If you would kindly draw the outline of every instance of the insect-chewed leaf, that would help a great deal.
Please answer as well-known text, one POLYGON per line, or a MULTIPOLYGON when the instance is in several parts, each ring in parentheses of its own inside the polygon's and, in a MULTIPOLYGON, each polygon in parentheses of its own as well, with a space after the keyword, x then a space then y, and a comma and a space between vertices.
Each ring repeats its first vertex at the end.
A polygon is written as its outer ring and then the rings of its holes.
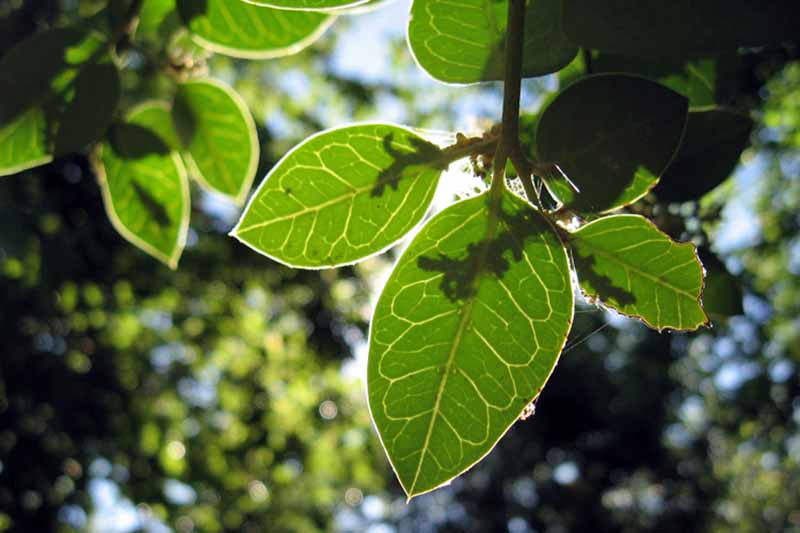
POLYGON ((602 74, 585 78, 568 87, 551 102, 540 118, 536 136, 538 159, 543 162, 556 163, 576 186, 579 194, 564 188, 558 200, 573 210, 588 213, 607 212, 632 203, 642 197, 655 185, 672 160, 679 147, 687 121, 688 103, 686 98, 659 84, 637 76, 602 74))
POLYGON ((718 108, 697 109, 690 112, 686 133, 678 153, 654 191, 660 200, 678 202, 698 199, 713 189, 731 175, 748 143, 753 124, 752 120, 746 115, 735 111, 718 108))
POLYGON ((327 11, 355 7, 369 2, 371 0, 246 0, 253 4, 287 10, 293 10, 312 11, 316 10, 323 11, 327 11))
POLYGON ((172 130, 170 112, 165 104, 151 102, 134 109, 125 123, 113 128, 110 142, 103 144, 97 170, 107 214, 115 228, 124 237, 138 247, 175 269, 184 246, 188 229, 190 201, 187 175, 180 157, 171 147, 173 141, 160 133, 172 130))
POLYGON ((296 53, 315 41, 333 21, 334 17, 321 13, 275 9, 241 1, 223 0, 178 0, 177 5, 181 17, 191 32, 194 40, 207 49, 222 54, 234 57, 256 59, 279 57, 296 53))
POLYGON ((368 396, 372 417, 396 474, 409 497, 422 494, 450 481, 484 457, 539 393, 552 372, 572 324, 573 295, 565 247, 543 217, 528 204, 506 190, 501 209, 490 209, 488 193, 456 204, 436 215, 419 233, 395 267, 376 306, 371 328, 368 367, 368 396))
POLYGON ((749 47, 776 44, 796 37, 800 23, 800 11, 795 0, 772 0, 765 2, 749 0, 674 0, 667 2, 660 0, 606 0, 600 3, 593 0, 564 0, 564 30, 573 41, 583 47, 631 55, 661 59, 668 57, 693 57, 712 54, 745 46, 749 47))
MULTIPOLYGON (((408 31, 408 39, 412 52, 420 66, 435 79, 450 83, 472 83, 503 79, 508 0, 461 0, 457 3, 443 0, 413 0, 408 31)), ((533 0, 528 7, 526 19, 523 65, 523 77, 538 76, 557 71, 569 63, 576 55, 578 48, 568 41, 561 31, 561 0, 533 0)))
POLYGON ((214 80, 193 80, 179 85, 172 112, 183 144, 183 156, 192 175, 208 188, 232 198, 239 204, 243 201, 250 188, 257 169, 259 153, 259 148, 255 125, 247 107, 237 93, 227 85, 214 80))
POLYGON ((305 268, 323 268, 352 263, 386 249, 404 236, 422 219, 432 200, 441 174, 448 164, 439 148, 403 127, 386 124, 370 124, 344 127, 323 132, 304 141, 283 158, 272 170, 253 196, 241 220, 231 234, 254 249, 289 266, 305 268))
POLYGON ((693 243, 675 243, 645 218, 637 215, 616 215, 598 219, 578 229, 570 237, 574 263, 582 291, 591 299, 596 300, 622 313, 642 320, 651 327, 659 329, 692 330, 709 323, 701 302, 704 280, 704 271, 693 243))
POLYGON ((119 100, 120 90, 119 74, 116 67, 109 61, 100 37, 85 30, 73 28, 61 28, 43 32, 27 39, 5 54, 0 62, 0 175, 11 174, 49 162, 53 157, 80 150, 86 145, 102 136, 111 121, 119 100))

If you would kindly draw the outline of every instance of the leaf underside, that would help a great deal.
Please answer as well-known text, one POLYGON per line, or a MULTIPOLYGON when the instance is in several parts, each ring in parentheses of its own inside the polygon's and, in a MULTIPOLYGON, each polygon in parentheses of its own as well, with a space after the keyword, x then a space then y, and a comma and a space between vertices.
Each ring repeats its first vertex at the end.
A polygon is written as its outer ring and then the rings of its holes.
POLYGON ((255 193, 233 235, 252 248, 287 265, 304 268, 323 268, 352 263, 384 250, 402 238, 418 224, 430 205, 442 172, 447 165, 439 148, 404 128, 387 124, 350 126, 324 132, 306 140, 283 158, 273 169, 255 193))
POLYGON ((596 73, 625 73, 638 75, 654 80, 687 97, 691 107, 707 106, 715 104, 717 97, 718 71, 726 67, 726 63, 732 60, 731 56, 727 54, 719 58, 709 58, 690 61, 679 58, 669 58, 657 61, 646 58, 602 52, 593 53, 592 70, 596 73))
POLYGON ((718 108, 709 108, 690 112, 686 133, 679 151, 654 192, 661 201, 679 202, 699 199, 729 177, 738 163, 742 152, 747 146, 753 125, 752 120, 746 115, 735 111, 718 108))
POLYGON ((564 30, 571 40, 582 47, 650 58, 695 57, 733 50, 740 46, 753 47, 779 43, 796 37, 800 21, 800 11, 795 0, 776 0, 764 1, 742 0, 674 0, 667 2, 660 0, 606 0, 599 2, 592 0, 564 0, 564 30))
POLYGON ((458 476, 487 454, 544 386, 557 361, 572 323, 573 296, 566 254, 562 244, 541 215, 518 197, 505 191, 500 212, 490 212, 487 194, 455 204, 434 217, 420 232, 398 262, 381 295, 372 320, 368 369, 368 395, 372 416, 388 456, 409 498, 430 491, 458 476))
POLYGON ((108 127, 119 102, 120 92, 119 72, 102 48, 103 41, 96 35, 85 30, 73 28, 57 28, 35 35, 23 41, 5 54, 0 63, 0 175, 8 175, 49 162, 55 157, 79 151, 102 136, 108 127))
POLYGON ((709 323, 701 302, 705 273, 692 243, 677 243, 658 230, 652 222, 638 215, 617 215, 601 218, 582 227, 570 235, 570 243, 573 253, 573 259, 581 288, 588 297, 629 316, 640 319, 655 329, 694 330, 709 323))
POLYGON ((171 267, 175 268, 185 243, 188 228, 190 199, 186 172, 179 157, 159 134, 171 128, 171 118, 166 106, 158 103, 148 103, 134 110, 129 116, 125 124, 115 127, 111 134, 112 141, 103 144, 98 174, 107 213, 114 226, 127 240, 171 267))
MULTIPOLYGON (((457 2, 437 0, 413 0, 408 31, 408 40, 412 51, 419 65, 432 77, 443 82, 464 84, 503 79, 504 50, 508 5, 508 0, 461 0, 457 2)), ((535 0, 528 6, 523 58, 523 76, 528 77, 538 76, 557 71, 569 63, 577 54, 577 47, 568 41, 561 31, 561 0, 535 0)))
POLYGON ((173 109, 173 117, 182 125, 179 129, 183 145, 183 156, 193 176, 209 189, 241 202, 249 190, 257 169, 259 148, 255 125, 248 109, 231 87, 212 80, 194 80, 179 85, 173 109))
POLYGON ((192 33, 192 37, 202 46, 218 53, 234 57, 257 59, 286 56, 298 52, 316 40, 332 22, 334 18, 322 13, 281 10, 249 4, 242 1, 220 0, 206 0, 202 2, 195 0, 178 0, 178 9, 182 19, 192 33))
POLYGON ((587 77, 573 84, 560 93, 543 112, 538 124, 536 137, 538 161, 558 164, 581 193, 564 187, 552 191, 562 203, 574 211, 589 213, 607 212, 635 202, 655 186, 680 146, 688 115, 688 102, 686 98, 660 84, 637 76, 602 74, 587 77))

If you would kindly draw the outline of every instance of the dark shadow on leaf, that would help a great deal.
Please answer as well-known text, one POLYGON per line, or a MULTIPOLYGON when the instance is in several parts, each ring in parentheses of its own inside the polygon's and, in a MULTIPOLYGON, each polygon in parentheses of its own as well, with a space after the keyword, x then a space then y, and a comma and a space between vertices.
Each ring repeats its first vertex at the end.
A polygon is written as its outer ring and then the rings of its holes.
POLYGON ((134 124, 121 124, 115 126, 112 130, 111 137, 111 145, 116 155, 123 159, 139 159, 151 155, 158 155, 162 156, 170 153, 170 149, 166 142, 154 132, 147 128, 134 124))
POLYGON ((168 227, 170 223, 170 217, 164 206, 148 191, 138 183, 136 181, 132 181, 132 185, 137 197, 153 220, 161 227, 168 227))
POLYGON ((622 307, 636 303, 635 295, 627 290, 614 284, 613 280, 606 276, 597 272, 595 267, 596 259, 591 256, 584 257, 575 251, 572 253, 575 268, 582 283, 586 283, 592 287, 600 300, 622 307))
POLYGON ((177 7, 179 14, 184 23, 188 25, 196 18, 205 16, 208 10, 208 0, 178 0, 177 7))
POLYGON ((92 40, 87 29, 59 28, 42 32, 18 44, 0 60, 0 129, 12 124, 28 111, 39 110, 44 117, 41 135, 47 151, 57 157, 82 150, 87 145, 101 138, 107 130, 119 102, 120 88, 118 69, 108 60, 106 49, 92 40))
POLYGON ((397 149, 393 143, 394 133, 390 133, 383 137, 383 147, 386 153, 394 158, 394 162, 380 173, 371 192, 371 197, 379 197, 383 195, 388 184, 394 191, 398 189, 400 180, 404 177, 405 172, 409 167, 420 166, 426 166, 432 168, 437 168, 443 171, 447 168, 447 164, 439 160, 442 151, 435 145, 414 137, 409 137, 408 141, 413 145, 413 151, 407 152, 397 149))
POLYGON ((491 239, 480 241, 469 245, 464 257, 450 257, 445 255, 420 257, 417 264, 421 270, 444 273, 440 286, 443 293, 452 301, 466 300, 474 296, 478 290, 478 278, 488 274, 502 279, 511 266, 511 261, 518 262, 523 260, 525 243, 530 239, 536 238, 544 232, 553 231, 534 213, 524 213, 511 214, 504 212, 500 216, 496 236, 491 239))
POLYGON ((21 43, 0 60, 0 128, 4 127, 36 104, 60 98, 53 86, 54 82, 69 65, 66 54, 68 49, 77 45, 86 37, 86 33, 76 30, 57 30, 52 32, 38 35, 21 43))
POLYGON ((686 133, 679 150, 654 192, 660 201, 669 202, 681 202, 698 200, 728 178, 733 172, 739 162, 741 154, 748 145, 753 126, 753 122, 748 116, 734 112, 718 109, 690 111, 686 133))
POLYGON ((56 156, 77 152, 93 141, 102 137, 108 128, 119 102, 121 91, 119 74, 116 67, 110 63, 104 63, 89 66, 80 72, 74 83, 75 95, 73 99, 56 110, 57 115, 51 119, 48 116, 48 122, 58 122, 59 126, 53 134, 53 149, 56 156))
POLYGON ((195 114, 187 101, 183 98, 179 92, 174 101, 171 113, 172 119, 178 139, 182 147, 187 147, 191 145, 197 128, 197 119, 195 114))
POLYGON ((688 116, 688 99, 658 84, 638 77, 626 75, 598 75, 571 85, 558 96, 543 113, 537 133, 537 149, 541 161, 558 163, 560 167, 581 192, 569 198, 558 198, 571 209, 580 212, 602 212, 617 206, 621 199, 644 192, 647 185, 655 185, 655 181, 666 169, 680 143, 688 116))

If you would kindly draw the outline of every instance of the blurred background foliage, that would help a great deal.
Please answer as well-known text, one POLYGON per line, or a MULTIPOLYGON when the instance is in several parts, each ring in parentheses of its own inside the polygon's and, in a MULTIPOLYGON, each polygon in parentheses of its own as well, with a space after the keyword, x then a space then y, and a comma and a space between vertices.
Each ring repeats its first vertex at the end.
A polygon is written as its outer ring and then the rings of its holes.
MULTIPOLYGON (((124 242, 109 225, 87 158, 71 157, 0 181, 0 531, 368 531, 372 533, 444 531, 800 531, 800 65, 797 45, 744 51, 738 68, 721 86, 738 107, 748 109, 758 125, 733 177, 697 202, 666 205, 653 195, 639 206, 672 234, 704 245, 730 303, 711 329, 692 334, 662 334, 588 306, 579 307, 572 339, 532 418, 515 426, 486 460, 452 485, 406 505, 370 424, 361 373, 372 294, 389 267, 391 257, 379 257, 352 268, 319 272, 293 271, 262 258, 227 237, 239 210, 195 189, 189 243, 179 269, 173 273, 124 242)), ((477 128, 498 117, 500 99, 497 85, 454 89, 433 83, 417 71, 401 37, 405 1, 396 0, 382 11, 342 20, 316 46, 297 56, 272 61, 237 61, 205 54, 181 37, 166 46, 172 68, 209 72, 236 85, 255 115, 263 148, 260 177, 296 142, 320 129, 356 120, 384 119, 440 130, 477 128), (383 45, 365 43, 380 34, 383 45)), ((88 17, 104 4, 98 1, 0 0, 0 54, 37 29, 88 17)), ((168 90, 153 43, 131 53, 124 80, 130 105, 168 90)), ((525 107, 533 113, 559 80, 553 76, 525 83, 525 107)))

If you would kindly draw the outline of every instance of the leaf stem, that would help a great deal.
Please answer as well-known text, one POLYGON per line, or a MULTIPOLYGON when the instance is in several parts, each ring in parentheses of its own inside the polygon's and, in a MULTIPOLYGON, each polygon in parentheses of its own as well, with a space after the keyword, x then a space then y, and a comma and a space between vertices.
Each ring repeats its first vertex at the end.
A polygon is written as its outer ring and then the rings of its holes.
POLYGON ((504 76, 504 93, 501 135, 494 158, 493 179, 491 189, 491 200, 493 207, 499 206, 505 186, 505 176, 506 166, 509 159, 516 163, 522 155, 519 138, 519 120, 524 36, 526 8, 525 0, 509 0, 507 34, 505 53, 504 76))
POLYGON ((582 55, 586 74, 589 75, 593 74, 593 63, 591 50, 583 47, 582 51, 582 55))
POLYGON ((144 0, 131 0, 129 7, 123 20, 117 28, 112 28, 112 35, 108 42, 110 48, 116 47, 133 33, 138 23, 140 13, 143 6, 144 0))
POLYGON ((468 138, 442 149, 442 157, 448 164, 452 162, 474 154, 491 153, 496 147, 498 143, 498 139, 496 135, 490 134, 482 137, 476 137, 468 138))

